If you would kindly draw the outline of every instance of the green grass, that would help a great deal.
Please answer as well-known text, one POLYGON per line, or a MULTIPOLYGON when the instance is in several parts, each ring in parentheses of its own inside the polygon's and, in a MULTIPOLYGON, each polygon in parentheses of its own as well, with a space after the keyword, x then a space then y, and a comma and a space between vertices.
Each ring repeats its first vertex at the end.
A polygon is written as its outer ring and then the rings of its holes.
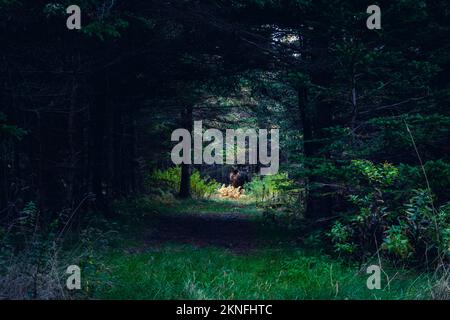
MULTIPOLYGON (((369 290, 366 286, 367 275, 358 271, 358 266, 349 266, 321 254, 307 254, 299 250, 291 250, 287 248, 266 250, 246 255, 237 255, 220 248, 197 248, 192 246, 168 244, 158 249, 153 249, 140 253, 113 253, 103 258, 103 265, 108 267, 103 272, 103 279, 107 278, 92 294, 93 298, 108 299, 416 299, 427 299, 428 285, 426 275, 420 275, 404 270, 397 270, 398 274, 391 282, 389 287, 386 286, 386 278, 382 278, 383 290, 369 290)), ((393 278, 395 271, 388 271, 393 278)))
POLYGON ((250 201, 225 200, 221 199, 212 198, 205 200, 192 200, 176 201, 170 204, 163 205, 154 203, 151 204, 152 208, 159 213, 170 214, 182 214, 186 213, 193 214, 214 214, 233 213, 245 215, 249 217, 253 217, 260 214, 260 210, 256 206, 254 202, 250 201))
POLYGON ((120 246, 105 252, 96 258, 94 270, 84 273, 85 280, 89 285, 85 286, 86 293, 89 297, 97 299, 426 299, 430 298, 430 275, 420 273, 410 270, 391 269, 383 262, 384 270, 389 277, 389 284, 386 275, 382 275, 382 290, 367 290, 365 268, 325 254, 320 248, 301 246, 292 239, 298 231, 264 222, 261 213, 254 205, 231 201, 207 200, 209 201, 183 201, 154 211, 147 220, 133 231, 129 233, 120 246), (142 234, 154 228, 151 217, 159 214, 176 216, 187 213, 194 216, 206 214, 210 217, 227 214, 233 212, 248 217, 257 228, 256 238, 268 240, 259 247, 236 252, 223 247, 209 246, 198 246, 169 240, 159 243, 146 243, 142 234))

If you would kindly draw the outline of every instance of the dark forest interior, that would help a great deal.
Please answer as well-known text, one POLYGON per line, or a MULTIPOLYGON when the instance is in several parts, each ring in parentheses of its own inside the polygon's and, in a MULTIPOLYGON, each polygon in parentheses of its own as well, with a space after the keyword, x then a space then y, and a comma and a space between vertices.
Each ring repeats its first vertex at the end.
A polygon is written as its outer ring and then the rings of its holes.
POLYGON ((382 11, 382 29, 367 29, 367 1, 253 0, 167 1, 77 0, 81 13, 81 30, 68 30, 66 8, 73 3, 65 0, 41 1, 0 0, 0 299, 440 299, 449 299, 450 207, 450 2, 443 0, 375 1, 382 11), (179 127, 193 133, 195 121, 202 121, 203 129, 219 129, 224 135, 227 129, 279 129, 279 171, 273 175, 260 175, 262 164, 174 164, 170 156, 175 144, 170 135, 179 127), (81 290, 65 290, 67 265, 79 265, 82 276, 81 290), (366 285, 368 265, 381 266, 381 289, 370 290, 366 285))

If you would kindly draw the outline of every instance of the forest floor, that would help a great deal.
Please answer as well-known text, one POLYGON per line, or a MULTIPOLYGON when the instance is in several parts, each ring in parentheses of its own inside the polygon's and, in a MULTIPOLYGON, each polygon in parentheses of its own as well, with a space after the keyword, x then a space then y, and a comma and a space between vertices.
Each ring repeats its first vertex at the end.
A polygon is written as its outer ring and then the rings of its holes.
POLYGON ((312 236, 303 237, 300 230, 285 223, 268 222, 255 205, 232 201, 211 200, 207 201, 184 201, 174 205, 162 206, 144 217, 138 228, 130 230, 118 246, 105 252, 97 261, 95 271, 87 275, 88 281, 92 284, 87 293, 91 298, 110 299, 425 299, 430 297, 429 275, 411 270, 394 268, 385 264, 381 290, 369 290, 366 285, 367 277, 366 266, 334 257, 326 253, 312 236))

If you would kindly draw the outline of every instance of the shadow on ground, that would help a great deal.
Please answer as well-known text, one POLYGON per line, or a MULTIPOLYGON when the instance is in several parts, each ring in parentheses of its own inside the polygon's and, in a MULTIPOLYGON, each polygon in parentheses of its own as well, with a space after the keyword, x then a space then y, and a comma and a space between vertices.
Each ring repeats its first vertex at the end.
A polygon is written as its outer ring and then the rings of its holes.
POLYGON ((160 245, 167 243, 177 243, 188 244, 200 247, 213 246, 225 248, 230 250, 235 253, 247 253, 252 250, 289 244, 291 245, 297 243, 296 231, 290 229, 285 226, 279 225, 268 224, 261 220, 250 219, 238 214, 223 214, 206 214, 202 215, 194 214, 172 215, 161 215, 152 219, 152 229, 146 234, 144 239, 146 244, 151 246, 160 245))

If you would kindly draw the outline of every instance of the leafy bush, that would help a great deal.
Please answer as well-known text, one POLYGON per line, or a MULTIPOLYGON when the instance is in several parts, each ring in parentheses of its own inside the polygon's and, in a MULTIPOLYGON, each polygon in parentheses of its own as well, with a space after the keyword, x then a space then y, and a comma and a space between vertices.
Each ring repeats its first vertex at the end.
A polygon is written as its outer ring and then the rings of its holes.
POLYGON ((220 184, 216 181, 209 178, 202 178, 199 171, 195 170, 191 175, 190 183, 191 191, 195 197, 200 198, 208 198, 217 193, 218 188, 219 190, 220 184))
MULTIPOLYGON (((356 209, 346 214, 343 223, 351 230, 352 238, 348 242, 353 252, 361 254, 378 250, 378 245, 382 240, 382 235, 385 230, 389 228, 390 224, 394 218, 395 214, 392 208, 386 205, 390 198, 391 187, 398 175, 398 169, 389 163, 379 164, 375 164, 367 160, 353 160, 347 169, 351 174, 353 181, 348 198, 356 209)), ((337 242, 334 247, 342 246, 342 243, 337 242)))
POLYGON ((408 233, 411 240, 414 244, 416 251, 424 255, 429 253, 436 255, 441 253, 448 256, 450 246, 448 235, 448 231, 450 227, 450 204, 444 205, 438 208, 434 208, 433 200, 428 190, 414 190, 414 194, 409 201, 404 206, 405 219, 408 227, 408 233))
POLYGON ((400 175, 406 171, 404 166, 401 170, 389 163, 377 164, 367 160, 354 160, 345 170, 351 173, 353 183, 349 187, 348 200, 354 205, 354 209, 347 212, 332 227, 329 235, 337 252, 368 254, 373 253, 379 249, 379 243, 384 253, 403 259, 410 259, 414 258, 421 261, 431 261, 437 257, 448 256, 450 215, 449 205, 445 205, 435 208, 434 200, 429 190, 405 188, 404 183, 405 178, 400 175))
MULTIPOLYGON (((175 194, 179 191, 180 184, 181 178, 181 167, 177 166, 164 170, 156 170, 151 174, 149 183, 151 192, 155 194, 155 189, 160 188, 163 190, 167 190, 175 194)), ((190 180, 191 194, 196 198, 208 198, 215 194, 221 185, 213 179, 208 178, 210 177, 203 178, 198 170, 194 170, 191 175, 190 180)))
POLYGON ((402 224, 400 225, 393 225, 386 231, 386 235, 383 241, 384 241, 382 247, 384 249, 391 253, 403 258, 409 257, 412 253, 412 249, 409 238, 407 236, 407 230, 406 225, 402 224))
POLYGON ((351 163, 351 167, 358 173, 366 178, 371 185, 377 184, 382 185, 388 185, 392 184, 394 180, 398 175, 398 168, 389 163, 385 163, 381 165, 376 165, 368 160, 353 160, 351 163))
POLYGON ((39 210, 34 202, 28 202, 20 211, 17 218, 12 219, 7 227, 8 232, 3 232, 0 241, 0 296, 5 298, 14 299, 33 299, 38 298, 42 299, 61 298, 64 293, 61 292, 62 284, 60 280, 63 271, 59 269, 60 261, 57 248, 55 244, 55 233, 52 227, 44 229, 40 228, 39 217, 39 210))
POLYGON ((302 190, 293 180, 288 177, 287 173, 277 173, 279 174, 264 176, 255 176, 252 180, 244 186, 247 191, 250 198, 255 200, 259 206, 263 208, 263 216, 273 221, 278 216, 282 216, 286 217, 289 224, 303 212, 303 207, 299 198, 302 190))
MULTIPOLYGON (((442 160, 438 160, 434 161, 428 161, 424 163, 424 169, 427 174, 428 181, 429 181, 431 190, 436 197, 436 201, 442 204, 448 202, 450 199, 450 195, 448 191, 450 188, 450 164, 442 160)), ((406 190, 419 189, 425 185, 426 185, 426 181, 424 177, 422 168, 419 166, 412 166, 404 164, 399 164, 399 177, 398 186, 399 190, 406 190)))
POLYGON ((352 230, 348 226, 344 226, 340 221, 336 221, 332 227, 330 232, 328 233, 335 247, 336 252, 340 253, 349 254, 353 253, 355 249, 356 245, 351 241, 352 230))
POLYGON ((98 263, 98 252, 110 246, 112 239, 111 234, 117 234, 112 228, 116 226, 115 222, 107 221, 96 214, 85 214, 83 220, 79 222, 82 227, 78 233, 71 232, 67 233, 73 213, 61 211, 53 221, 45 221, 41 215, 38 206, 33 202, 28 202, 18 213, 17 217, 8 221, 9 225, 0 228, 0 297, 8 299, 69 299, 84 296, 90 285, 84 280, 84 276, 93 273, 89 270, 97 270, 101 267, 98 263), (83 274, 81 291, 67 291, 65 283, 68 276, 66 272, 68 265, 79 265, 83 274))
POLYGON ((278 173, 274 175, 258 176, 254 176, 250 182, 245 185, 245 190, 246 188, 248 194, 252 196, 256 199, 262 201, 269 199, 272 199, 283 196, 284 192, 293 187, 294 182, 288 178, 287 173, 278 173))

